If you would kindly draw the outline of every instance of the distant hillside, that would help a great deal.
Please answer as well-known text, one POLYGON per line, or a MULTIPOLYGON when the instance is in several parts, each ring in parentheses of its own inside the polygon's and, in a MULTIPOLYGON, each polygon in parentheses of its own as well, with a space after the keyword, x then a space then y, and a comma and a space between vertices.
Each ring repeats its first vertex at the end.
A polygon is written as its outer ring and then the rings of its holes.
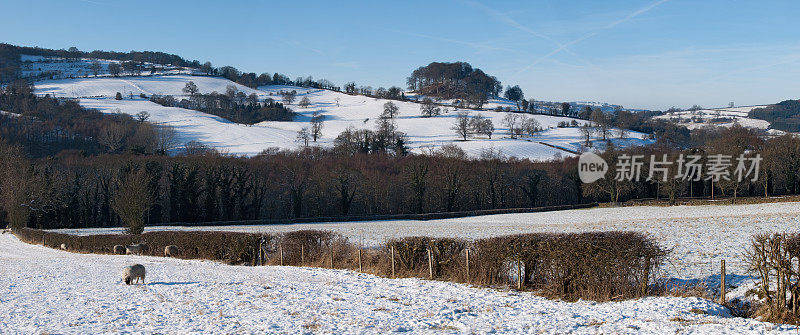
POLYGON ((779 103, 761 108, 754 109, 749 113, 749 117, 758 119, 765 120, 771 123, 771 127, 775 129, 791 132, 800 132, 800 100, 787 100, 779 103))
POLYGON ((0 83, 7 83, 23 77, 23 62, 22 55, 69 59, 74 60, 85 58, 109 60, 121 62, 126 62, 145 63, 176 66, 180 67, 201 68, 203 65, 197 60, 189 61, 177 55, 162 52, 148 51, 135 51, 125 52, 103 51, 97 50, 89 52, 79 50, 73 47, 67 50, 59 49, 60 50, 35 47, 18 46, 2 43, 0 43, 0 83))

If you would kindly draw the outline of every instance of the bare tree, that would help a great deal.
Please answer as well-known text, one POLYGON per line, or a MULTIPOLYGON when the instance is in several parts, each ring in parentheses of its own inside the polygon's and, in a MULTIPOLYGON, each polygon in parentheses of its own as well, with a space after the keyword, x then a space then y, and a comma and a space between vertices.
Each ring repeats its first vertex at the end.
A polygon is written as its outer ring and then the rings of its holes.
POLYGON ((136 114, 135 117, 140 123, 144 123, 145 122, 149 119, 150 115, 149 113, 145 111, 141 111, 136 114))
POLYGON ((176 139, 176 132, 174 128, 170 126, 161 125, 156 127, 157 133, 157 149, 159 153, 165 155, 175 148, 177 146, 176 139))
POLYGON ((521 118, 520 126, 517 129, 519 133, 523 135, 532 136, 542 129, 541 128, 539 122, 535 118, 526 116, 521 118))
POLYGON ((118 189, 112 200, 111 205, 114 210, 126 226, 127 233, 132 234, 141 234, 144 229, 144 214, 149 208, 152 202, 150 193, 148 189, 148 182, 149 178, 143 169, 135 169, 120 179, 118 189))
POLYGON ((587 123, 583 123, 580 127, 580 131, 585 140, 585 141, 584 145, 587 147, 591 146, 591 141, 590 141, 592 133, 593 133, 593 128, 587 123))
POLYGON ((505 115, 503 120, 503 124, 508 130, 509 136, 512 138, 516 138, 518 131, 520 118, 518 114, 510 113, 505 115))
POLYGON ((470 126, 473 132, 478 134, 487 135, 490 140, 494 131, 494 127, 493 122, 489 119, 484 118, 481 114, 476 114, 478 115, 473 116, 470 122, 470 126))
POLYGON ((99 74, 102 68, 101 64, 96 60, 93 60, 89 67, 92 72, 96 78, 99 74))
POLYGON ((458 112, 456 120, 452 128, 451 129, 455 131, 457 135, 466 141, 471 132, 469 112, 463 112, 458 112))
POLYGON ((397 105, 390 101, 386 102, 383 106, 384 110, 383 113, 389 118, 393 118, 398 114, 399 108, 397 105))
POLYGON ((109 152, 113 153, 118 151, 121 147, 125 136, 125 128, 117 123, 111 123, 102 128, 98 137, 98 141, 107 148, 109 152))
POLYGON ((299 142, 303 143, 304 148, 309 146, 309 142, 311 138, 311 135, 308 127, 303 127, 302 129, 298 131, 296 138, 299 142))
POLYGON ((318 138, 322 136, 322 131, 324 119, 324 115, 322 115, 317 111, 315 111, 311 119, 311 135, 314 142, 316 142, 318 138))
POLYGON ((295 100, 296 96, 296 91, 292 90, 294 91, 284 91, 280 92, 281 97, 284 104, 289 105, 295 100))
POLYGON ((591 118, 594 123, 598 133, 602 136, 603 140, 607 140, 611 128, 610 119, 605 113, 598 109, 591 114, 591 118))
POLYGON ((117 63, 110 63, 108 66, 108 70, 110 74, 116 77, 121 73, 121 66, 117 63))
POLYGON ((424 98, 420 107, 421 112, 424 117, 429 117, 436 116, 441 114, 441 109, 434 102, 431 98, 424 98))
POLYGON ((303 108, 307 108, 311 103, 310 99, 307 97, 303 97, 298 104, 299 106, 303 108))
POLYGON ((193 96, 199 92, 199 90, 195 83, 192 81, 190 81, 186 83, 184 88, 182 89, 183 93, 193 96))

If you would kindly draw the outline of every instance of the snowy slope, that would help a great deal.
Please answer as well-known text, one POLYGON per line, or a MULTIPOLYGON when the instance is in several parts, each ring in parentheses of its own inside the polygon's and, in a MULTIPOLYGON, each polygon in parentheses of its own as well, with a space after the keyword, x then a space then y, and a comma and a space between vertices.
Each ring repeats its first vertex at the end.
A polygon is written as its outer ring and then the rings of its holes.
POLYGON ((416 279, 386 279, 349 271, 290 267, 251 267, 229 266, 211 262, 148 257, 75 254, 22 243, 9 233, 0 236, 0 334, 62 333, 199 333, 205 334, 252 333, 346 333, 381 334, 396 332, 419 334, 436 332, 459 333, 591 334, 602 333, 636 334, 640 333, 757 334, 768 332, 795 333, 798 328, 733 317, 720 305, 698 298, 661 297, 609 303, 551 301, 528 293, 471 287, 466 285, 416 279), (146 285, 125 286, 119 279, 123 267, 135 263, 143 264, 147 269, 146 285), (694 313, 689 310, 700 310, 707 314, 694 313))
POLYGON ((749 118, 748 113, 753 109, 766 107, 766 105, 758 106, 736 107, 690 111, 671 112, 655 117, 655 119, 662 119, 671 121, 685 126, 690 129, 694 129, 708 126, 729 127, 736 123, 745 127, 765 130, 770 128, 770 123, 764 120, 749 118))
MULTIPOLYGON (((36 94, 50 94, 59 97, 80 98, 82 105, 112 113, 118 111, 130 114, 146 111, 150 113, 152 122, 174 126, 183 142, 198 141, 237 155, 253 155, 271 147, 294 149, 300 145, 295 140, 297 130, 308 126, 312 114, 317 111, 325 116, 323 135, 316 145, 331 146, 336 136, 349 127, 374 129, 376 121, 388 100, 349 95, 333 91, 286 86, 267 86, 254 90, 217 77, 174 75, 166 76, 67 79, 36 82, 36 94), (182 89, 187 81, 194 81, 201 93, 224 92, 229 84, 248 94, 255 93, 262 99, 269 98, 280 100, 279 91, 296 90, 298 94, 295 104, 290 107, 301 115, 293 122, 264 122, 251 126, 230 123, 223 119, 179 108, 166 108, 138 97, 139 93, 183 96, 182 89), (307 109, 295 105, 304 97, 308 97, 312 103, 307 109), (120 91, 126 99, 119 101, 112 99, 120 91)), ((487 149, 499 150, 506 155, 537 160, 544 160, 559 156, 572 156, 568 151, 556 149, 552 146, 580 152, 582 140, 578 128, 556 128, 559 122, 573 120, 563 117, 538 115, 534 116, 545 130, 532 138, 510 139, 502 125, 502 119, 508 113, 468 111, 473 115, 479 113, 492 120, 497 130, 491 139, 480 137, 461 142, 452 129, 457 112, 451 107, 439 117, 421 118, 419 103, 394 101, 400 109, 397 123, 399 130, 408 134, 411 149, 417 151, 454 142, 473 156, 487 149)), ((619 146, 642 145, 650 142, 641 138, 643 134, 631 132, 623 139, 613 139, 619 146)), ((496 100, 496 104, 508 104, 508 101, 496 100)))

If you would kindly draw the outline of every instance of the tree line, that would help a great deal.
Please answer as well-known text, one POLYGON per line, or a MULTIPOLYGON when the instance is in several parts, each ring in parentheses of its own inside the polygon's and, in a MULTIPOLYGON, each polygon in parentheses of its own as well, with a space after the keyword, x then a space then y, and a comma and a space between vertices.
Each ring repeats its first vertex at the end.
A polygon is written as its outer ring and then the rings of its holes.
POLYGON ((190 80, 182 91, 187 94, 188 98, 179 100, 170 95, 151 95, 150 101, 168 107, 178 107, 195 110, 222 117, 236 123, 247 124, 253 124, 265 121, 292 121, 297 113, 271 98, 260 99, 255 93, 247 94, 238 90, 235 85, 228 85, 224 93, 213 92, 206 94, 200 92, 194 83, 190 80))
POLYGON ((75 151, 90 155, 120 153, 147 154, 164 154, 175 146, 173 129, 145 122, 149 116, 143 112, 135 118, 122 113, 106 114, 81 107, 76 100, 56 99, 48 96, 40 97, 33 94, 33 87, 24 81, 17 81, 0 88, 0 109, 6 113, 0 115, 0 136, 6 143, 21 146, 27 156, 36 158, 56 155, 65 151, 75 151))
POLYGON ((416 154, 368 150, 359 141, 363 133, 354 132, 338 140, 333 150, 310 147, 297 150, 267 150, 252 158, 232 157, 208 149, 171 157, 157 154, 136 155, 132 153, 88 155, 82 152, 66 151, 52 157, 31 158, 23 147, 5 142, 0 146, 4 160, 0 165, 0 190, 3 200, 1 217, 12 224, 44 228, 116 226, 139 219, 143 223, 196 222, 383 214, 394 214, 512 208, 585 203, 594 201, 613 202, 658 197, 674 201, 681 196, 708 197, 768 196, 800 193, 800 139, 790 135, 765 139, 756 131, 734 126, 706 135, 701 146, 683 149, 661 143, 653 146, 618 149, 610 145, 602 155, 611 166, 606 178, 591 184, 582 184, 578 175, 578 161, 572 157, 542 162, 533 162, 506 157, 494 151, 486 151, 478 158, 469 158, 458 146, 450 145, 416 154), (614 178, 616 161, 625 155, 653 155, 702 154, 704 165, 713 153, 762 155, 759 180, 694 180, 647 178, 651 168, 647 163, 641 166, 641 180, 619 181, 614 178))
POLYGON ((787 100, 776 104, 767 106, 768 107, 754 109, 749 112, 748 117, 769 121, 771 128, 789 132, 800 132, 800 100, 787 100))

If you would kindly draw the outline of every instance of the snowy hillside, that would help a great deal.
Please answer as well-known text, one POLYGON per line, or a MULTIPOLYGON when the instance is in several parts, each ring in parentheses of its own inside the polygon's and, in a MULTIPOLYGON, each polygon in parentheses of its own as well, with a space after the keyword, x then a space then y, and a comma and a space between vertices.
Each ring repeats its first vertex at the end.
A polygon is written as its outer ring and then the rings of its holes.
MULTIPOLYGON (((707 109, 692 111, 671 112, 655 117, 657 119, 664 119, 685 126, 690 129, 702 128, 707 126, 730 127, 735 123, 745 127, 766 130, 770 129, 770 123, 764 120, 749 118, 748 113, 753 109, 766 107, 766 105, 756 106, 736 107, 713 109, 707 109)), ((770 130, 771 133, 781 132, 776 130, 770 130)))
POLYGON ((756 334, 771 332, 796 333, 796 327, 759 322, 755 320, 731 317, 725 308, 715 303, 700 298, 655 297, 619 302, 598 303, 583 301, 572 303, 549 300, 529 293, 474 287, 453 283, 415 279, 387 279, 344 270, 273 266, 255 267, 229 266, 213 262, 172 259, 156 257, 76 254, 23 243, 10 234, 1 234, 0 239, 0 258, 3 274, 0 278, 0 333, 170 333, 180 329, 182 333, 349 333, 382 334, 391 332, 418 333, 446 332, 471 333, 533 333, 552 334, 575 333, 687 333, 718 334, 723 333, 756 334), (147 269, 146 285, 124 285, 120 280, 123 267, 136 263, 143 264, 147 269))
MULTIPOLYGON (((331 146, 336 136, 349 127, 373 129, 386 100, 325 90, 285 86, 264 86, 256 90, 239 85, 222 78, 184 75, 164 76, 88 78, 43 81, 36 83, 36 94, 50 94, 58 97, 79 98, 82 105, 109 113, 120 112, 133 115, 144 110, 152 115, 150 121, 175 127, 182 142, 198 141, 232 154, 253 155, 271 147, 290 149, 298 148, 295 132, 308 125, 312 114, 318 110, 325 118, 323 136, 315 145, 331 146), (298 92, 295 104, 289 107, 301 114, 292 122, 264 122, 250 126, 233 123, 218 117, 186 109, 160 106, 138 95, 150 96, 154 94, 184 96, 182 89, 188 81, 194 81, 201 93, 224 92, 228 85, 234 85, 246 94, 256 93, 260 99, 270 98, 281 100, 278 92, 294 90, 298 92), (307 109, 296 105, 303 97, 308 97, 312 103, 307 109), (124 100, 114 100, 116 92, 123 93, 124 100)), ((530 138, 510 139, 503 125, 504 112, 468 111, 473 115, 479 113, 493 121, 497 132, 491 138, 483 137, 472 138, 468 141, 460 141, 452 128, 457 112, 449 107, 440 117, 422 118, 419 103, 394 101, 399 106, 398 128, 409 136, 409 145, 413 152, 454 142, 473 156, 487 149, 499 150, 505 155, 536 160, 544 160, 559 156, 568 156, 581 150, 583 141, 578 128, 558 128, 557 124, 562 121, 572 122, 571 118, 540 115, 534 116, 545 130, 530 138)), ((612 140, 619 146, 640 145, 650 143, 639 133, 629 131, 625 138, 612 140)), ((490 103, 497 105, 510 105, 509 101, 495 100, 490 103)))
MULTIPOLYGON (((49 57, 26 55, 21 55, 21 75, 23 78, 34 77, 46 77, 51 79, 77 78, 94 76, 94 71, 91 64, 96 61, 100 66, 98 73, 99 76, 110 76, 108 68, 110 64, 122 64, 122 61, 84 58, 78 59, 68 59, 56 57, 49 57)), ((149 74, 153 71, 153 74, 191 74, 197 71, 192 69, 144 62, 142 65, 142 73, 149 74)), ((123 70, 121 74, 132 74, 123 70)))

